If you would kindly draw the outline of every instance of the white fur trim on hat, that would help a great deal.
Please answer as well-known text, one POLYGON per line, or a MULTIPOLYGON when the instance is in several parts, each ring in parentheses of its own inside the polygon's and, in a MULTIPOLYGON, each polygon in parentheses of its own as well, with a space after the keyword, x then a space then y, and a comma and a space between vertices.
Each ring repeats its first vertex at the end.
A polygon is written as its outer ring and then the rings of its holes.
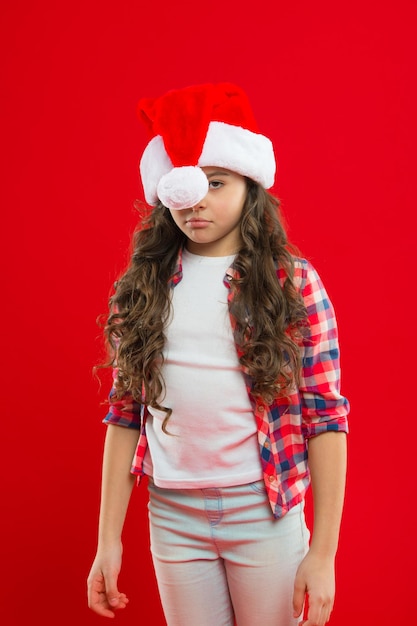
POLYGON ((266 189, 273 186, 276 166, 272 143, 267 137, 253 132, 241 127, 215 121, 210 123, 203 149, 198 162, 199 167, 210 166, 219 166, 233 171, 256 181, 266 189))
POLYGON ((174 167, 165 149, 162 137, 158 135, 150 141, 145 149, 140 162, 140 171, 144 192, 146 202, 151 205, 155 205, 158 201, 157 188, 159 182, 162 176, 170 172, 174 167))
MULTIPOLYGON (((265 189, 269 189, 274 183, 274 179, 276 166, 272 142, 265 135, 258 134, 241 127, 221 122, 212 121, 209 125, 202 152, 197 164, 188 164, 193 167, 218 166, 248 177, 262 185, 265 189)), ((145 149, 140 164, 140 172, 146 201, 154 206, 159 198, 163 204, 167 206, 160 194, 161 190, 166 202, 168 198, 164 182, 159 189, 159 183, 164 176, 173 170, 174 166, 167 154, 162 137, 158 135, 151 140, 145 149)), ((197 188, 202 193, 201 176, 199 176, 200 183, 196 183, 194 178, 189 180, 190 189, 188 190, 187 175, 197 168, 185 166, 174 170, 184 170, 176 179, 181 186, 176 202, 182 204, 185 200, 188 193, 193 202, 187 206, 192 206, 204 197, 204 195, 194 200, 197 188)), ((171 178, 169 195, 174 192, 174 179, 171 178)))

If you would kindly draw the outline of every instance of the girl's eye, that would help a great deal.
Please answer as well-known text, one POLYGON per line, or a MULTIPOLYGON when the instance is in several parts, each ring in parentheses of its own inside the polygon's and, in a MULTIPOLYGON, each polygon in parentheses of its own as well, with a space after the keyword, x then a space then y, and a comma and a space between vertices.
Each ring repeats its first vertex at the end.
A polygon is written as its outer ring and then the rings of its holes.
POLYGON ((222 181, 216 180, 211 180, 213 181, 209 181, 209 188, 214 189, 218 189, 223 186, 224 183, 222 181))

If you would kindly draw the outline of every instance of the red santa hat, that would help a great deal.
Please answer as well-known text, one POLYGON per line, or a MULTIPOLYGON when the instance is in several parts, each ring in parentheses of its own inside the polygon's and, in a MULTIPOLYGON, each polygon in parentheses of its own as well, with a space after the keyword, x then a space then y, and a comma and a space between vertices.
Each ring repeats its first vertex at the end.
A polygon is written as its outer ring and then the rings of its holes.
POLYGON ((170 91, 159 98, 144 98, 139 101, 138 114, 148 127, 152 138, 145 149, 140 162, 140 172, 146 201, 153 206, 159 199, 167 208, 178 209, 189 208, 199 202, 208 193, 208 181, 201 167, 216 166, 230 170, 252 179, 268 189, 273 185, 276 165, 271 141, 259 132, 248 98, 242 89, 232 83, 198 85, 170 91))

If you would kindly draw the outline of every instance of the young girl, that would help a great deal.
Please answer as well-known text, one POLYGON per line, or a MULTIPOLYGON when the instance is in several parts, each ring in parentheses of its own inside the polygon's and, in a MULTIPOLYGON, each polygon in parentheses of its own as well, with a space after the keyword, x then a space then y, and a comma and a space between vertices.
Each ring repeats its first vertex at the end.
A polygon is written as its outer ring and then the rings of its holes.
POLYGON ((153 135, 141 159, 141 175, 146 199, 154 210, 135 235, 131 262, 116 286, 105 331, 114 369, 104 454, 98 548, 88 581, 89 607, 102 616, 114 617, 114 610, 124 608, 129 600, 116 586, 122 558, 121 533, 135 477, 148 476, 151 551, 167 626, 172 626, 263 626, 322 626, 329 621, 335 594, 334 567, 344 495, 348 401, 340 394, 337 329, 333 309, 319 276, 310 263, 292 253, 279 217, 277 200, 267 191, 274 183, 275 159, 271 142, 260 133, 243 90, 231 84, 207 84, 171 91, 159 98, 141 100, 138 111, 153 135), (315 530, 311 539, 304 520, 304 497, 311 481, 313 494, 315 530), (308 595, 308 615, 303 623, 302 611, 308 595))

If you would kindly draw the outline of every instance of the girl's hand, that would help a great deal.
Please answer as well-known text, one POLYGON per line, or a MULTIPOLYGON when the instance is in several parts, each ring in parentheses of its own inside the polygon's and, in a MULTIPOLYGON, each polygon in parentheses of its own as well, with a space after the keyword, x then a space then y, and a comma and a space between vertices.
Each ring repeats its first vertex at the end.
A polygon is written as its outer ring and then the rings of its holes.
POLYGON ((124 593, 118 592, 117 581, 121 566, 121 554, 122 552, 121 547, 105 552, 98 551, 87 580, 88 602, 88 607, 98 614, 105 617, 114 618, 115 616, 114 610, 125 608, 129 600, 124 593))
POLYGON ((300 617, 306 597, 308 594, 308 611, 307 620, 302 621, 300 626, 323 626, 328 623, 333 608, 335 592, 335 585, 334 562, 333 558, 327 559, 316 555, 310 550, 299 566, 295 579, 294 588, 293 604, 295 617, 300 617))

